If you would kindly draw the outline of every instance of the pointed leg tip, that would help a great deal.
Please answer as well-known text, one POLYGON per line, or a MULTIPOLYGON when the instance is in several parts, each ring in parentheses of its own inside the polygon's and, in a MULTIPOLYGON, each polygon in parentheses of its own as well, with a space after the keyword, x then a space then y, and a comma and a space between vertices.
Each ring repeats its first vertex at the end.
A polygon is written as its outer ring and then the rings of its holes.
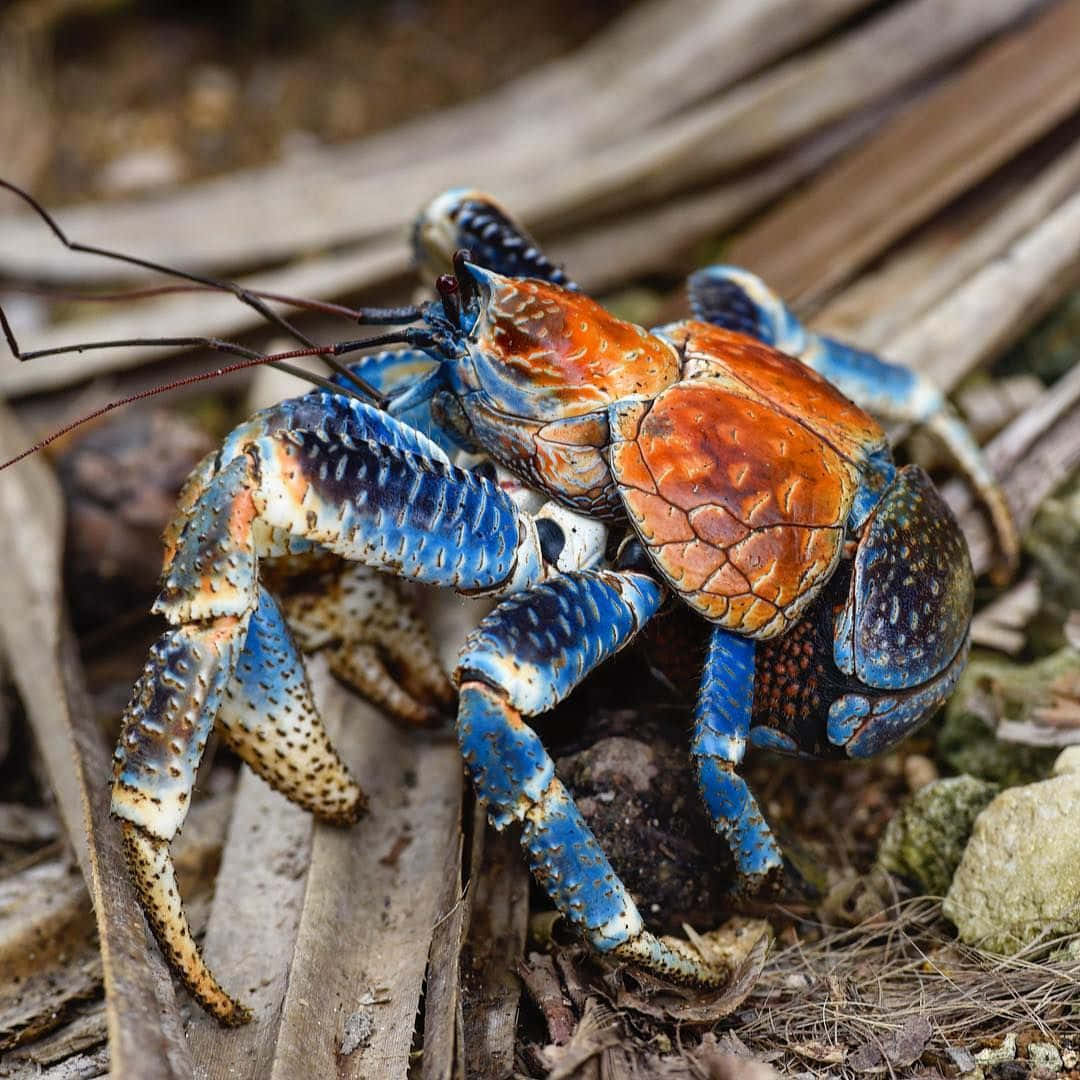
POLYGON ((252 1021, 254 1014, 250 1008, 242 1004, 228 994, 212 978, 209 985, 204 979, 191 984, 184 973, 180 973, 185 986, 201 1007, 215 1019, 220 1026, 229 1028, 240 1027, 252 1021))
POLYGON ((125 850, 137 897, 152 931, 169 965, 193 997, 224 1026, 236 1026, 249 1022, 252 1012, 233 998, 223 989, 207 966, 193 937, 183 906, 167 841, 151 835, 126 819, 123 824, 125 850))
POLYGON ((341 813, 334 823, 346 827, 354 825, 369 813, 369 803, 367 797, 360 791, 354 802, 341 813))
POLYGON ((354 825, 369 812, 369 801, 365 793, 358 787, 354 787, 348 798, 344 798, 336 802, 310 806, 310 809, 317 820, 322 823, 344 828, 354 825))
POLYGON ((214 1017, 222 1027, 233 1028, 242 1026, 251 1022, 254 1015, 251 1009, 230 998, 225 1008, 220 1009, 213 1007, 205 1002, 201 1002, 214 1017))
POLYGON ((653 974, 678 985, 691 985, 706 989, 714 989, 724 986, 730 981, 732 970, 729 964, 716 962, 715 958, 705 953, 694 943, 668 936, 657 937, 647 930, 614 949, 614 955, 653 974))

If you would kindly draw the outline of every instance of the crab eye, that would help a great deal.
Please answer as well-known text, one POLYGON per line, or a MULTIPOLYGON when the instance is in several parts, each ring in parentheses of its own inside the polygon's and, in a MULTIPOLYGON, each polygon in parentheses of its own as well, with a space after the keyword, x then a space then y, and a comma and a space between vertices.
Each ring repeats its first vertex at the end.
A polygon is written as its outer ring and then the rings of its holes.
POLYGON ((541 553, 544 561, 553 566, 556 564, 565 547, 566 537, 563 528, 555 521, 550 518, 541 517, 536 520, 536 526, 539 538, 541 553))
POLYGON ((445 316, 453 325, 459 325, 461 311, 460 288, 457 278, 449 274, 443 274, 436 279, 436 290, 441 300, 445 316))

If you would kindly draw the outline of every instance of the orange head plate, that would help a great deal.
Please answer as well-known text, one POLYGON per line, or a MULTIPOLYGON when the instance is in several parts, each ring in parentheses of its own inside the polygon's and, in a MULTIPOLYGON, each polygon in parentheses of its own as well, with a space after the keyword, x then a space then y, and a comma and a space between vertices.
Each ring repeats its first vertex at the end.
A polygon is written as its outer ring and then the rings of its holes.
POLYGON ((498 410, 515 416, 550 421, 606 409, 609 403, 631 395, 653 396, 679 378, 680 360, 672 345, 635 324, 620 320, 588 297, 538 280, 506 278, 486 270, 473 270, 490 293, 471 335, 469 350, 479 383, 498 410))

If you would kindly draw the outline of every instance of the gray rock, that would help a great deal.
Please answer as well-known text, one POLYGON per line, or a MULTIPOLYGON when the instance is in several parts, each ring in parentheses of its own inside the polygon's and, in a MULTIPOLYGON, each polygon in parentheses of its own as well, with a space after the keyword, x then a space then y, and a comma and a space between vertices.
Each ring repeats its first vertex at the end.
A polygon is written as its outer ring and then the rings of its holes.
POLYGON ((1028 1044, 1027 1051, 1029 1061, 1033 1069, 1041 1069, 1052 1072, 1059 1072, 1063 1067, 1062 1055, 1053 1043, 1045 1042, 1033 1042, 1028 1044))
POLYGON ((916 883, 927 895, 944 896, 959 863, 976 818, 1000 790, 998 785, 966 775, 933 781, 921 788, 904 803, 888 824, 879 848, 878 863, 887 870, 916 883))
POLYGON ((1041 937, 1080 932, 1080 828, 1080 772, 1076 771, 1076 753, 1061 754, 1056 769, 1064 769, 1050 779, 1001 792, 979 816, 943 905, 944 914, 956 925, 962 941, 996 952, 1010 954, 1041 937))
POLYGON ((1016 1058, 1017 1037, 1015 1033, 1011 1032, 1005 1035, 1000 1046, 984 1048, 974 1055, 977 1065, 991 1066, 1013 1060, 1016 1058))

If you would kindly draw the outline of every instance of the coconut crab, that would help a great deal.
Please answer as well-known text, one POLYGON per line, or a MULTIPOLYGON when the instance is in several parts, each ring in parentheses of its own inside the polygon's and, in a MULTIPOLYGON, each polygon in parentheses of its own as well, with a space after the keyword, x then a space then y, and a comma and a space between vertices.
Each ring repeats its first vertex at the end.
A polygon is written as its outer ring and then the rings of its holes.
MULTIPOLYGON (((200 758, 212 726, 267 781, 326 822, 352 824, 365 800, 321 728, 299 652, 364 627, 356 643, 390 651, 403 665, 410 701, 446 702, 450 691, 418 624, 408 622, 381 572, 502 600, 465 642, 455 673, 458 736, 476 789, 497 829, 518 822, 533 871, 562 913, 596 949, 678 979, 712 985, 725 977, 689 945, 650 933, 525 720, 554 706, 601 662, 625 646, 667 600, 681 601, 713 625, 690 745, 708 814, 730 845, 746 888, 761 891, 783 875, 784 858, 737 767, 748 743, 815 757, 868 756, 896 743, 945 699, 965 665, 973 588, 970 562, 956 523, 923 471, 894 466, 881 427, 813 369, 819 365, 885 413, 938 418, 995 513, 1008 552, 1008 516, 969 436, 924 385, 870 356, 808 335, 756 279, 718 267, 690 278, 695 318, 648 332, 614 317, 578 290, 489 199, 456 191, 436 200, 417 222, 417 246, 428 256, 452 261, 453 274, 439 277, 439 300, 421 307, 365 313, 373 321, 408 323, 396 333, 316 350, 338 356, 381 343, 407 347, 363 358, 350 375, 382 396, 383 409, 346 394, 347 381, 265 410, 236 429, 189 479, 168 532, 159 610, 172 626, 154 646, 128 708, 115 760, 113 803, 144 910, 169 961, 196 998, 224 1024, 248 1018, 204 964, 190 933, 173 873, 168 844, 183 823, 200 758), (275 601, 274 580, 331 554, 360 567, 328 570, 328 598, 316 607, 275 601), (506 492, 484 469, 459 469, 450 455, 462 447, 481 451, 544 496, 538 509, 506 492)), ((412 719, 377 665, 371 679, 339 671, 400 716, 412 719)))

